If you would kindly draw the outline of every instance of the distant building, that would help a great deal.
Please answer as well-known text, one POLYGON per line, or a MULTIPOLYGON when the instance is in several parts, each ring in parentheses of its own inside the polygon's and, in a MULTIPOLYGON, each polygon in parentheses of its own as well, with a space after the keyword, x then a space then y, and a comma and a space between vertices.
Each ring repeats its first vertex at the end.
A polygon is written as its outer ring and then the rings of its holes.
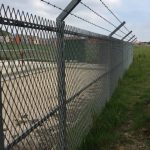
POLYGON ((39 38, 37 37, 33 37, 33 44, 37 45, 40 44, 39 38))
POLYGON ((16 44, 24 43, 25 44, 32 44, 36 43, 38 41, 35 42, 34 37, 33 37, 29 35, 16 35, 14 39, 15 39, 16 44))
POLYGON ((6 42, 7 43, 11 42, 11 34, 7 31, 3 31, 0 27, 0 41, 1 43, 5 43, 6 42))
POLYGON ((20 44, 21 42, 21 36, 20 35, 16 35, 14 38, 14 41, 16 44, 20 44))
POLYGON ((24 35, 16 35, 14 38, 14 42, 18 44, 22 43, 25 44, 29 44, 33 45, 31 44, 38 45, 40 44, 45 45, 49 44, 55 41, 51 41, 51 39, 41 38, 37 37, 39 36, 24 35))
POLYGON ((5 37, 5 42, 7 43, 11 42, 10 38, 7 34, 5 37))
POLYGON ((0 43, 4 43, 5 39, 4 41, 4 36, 0 36, 0 43))
POLYGON ((98 38, 92 39, 94 38, 77 37, 73 36, 75 37, 65 37, 65 53, 64 51, 65 56, 65 60, 68 61, 73 61, 82 62, 100 64, 98 63, 102 64, 105 63, 106 60, 103 59, 106 58, 101 56, 106 55, 101 52, 101 49, 106 49, 106 54, 107 52, 107 45, 105 41, 106 40, 96 39, 98 38))
POLYGON ((150 43, 148 42, 138 42, 138 45, 149 45, 150 43))

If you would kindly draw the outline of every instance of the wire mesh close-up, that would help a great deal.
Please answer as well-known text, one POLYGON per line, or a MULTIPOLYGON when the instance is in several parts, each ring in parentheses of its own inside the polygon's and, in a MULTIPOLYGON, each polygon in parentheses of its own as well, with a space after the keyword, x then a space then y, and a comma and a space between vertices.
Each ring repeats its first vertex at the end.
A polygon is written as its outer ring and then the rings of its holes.
POLYGON ((93 114, 99 114, 111 96, 117 85, 119 79, 121 78, 132 62, 133 57, 132 50, 132 43, 127 42, 80 29, 64 24, 64 22, 60 23, 38 17, 28 13, 13 9, 8 6, 1 5, 0 10, 0 83, 1 87, 0 94, 0 102, 2 115, 0 121, 3 129, 0 133, 2 140, 3 149, 27 149, 38 150, 63 149, 74 150, 78 148, 87 134, 91 127, 93 114))

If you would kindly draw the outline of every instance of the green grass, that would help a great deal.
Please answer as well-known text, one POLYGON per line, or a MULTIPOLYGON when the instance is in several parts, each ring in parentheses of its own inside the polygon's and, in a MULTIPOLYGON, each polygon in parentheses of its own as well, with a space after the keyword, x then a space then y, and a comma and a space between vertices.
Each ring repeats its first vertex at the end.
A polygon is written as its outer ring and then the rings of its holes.
POLYGON ((110 101, 106 106, 100 116, 95 117, 92 129, 90 131, 87 136, 84 140, 79 150, 109 150, 116 149, 115 146, 121 144, 127 145, 128 144, 135 144, 134 138, 139 139, 141 135, 143 140, 142 142, 150 149, 150 47, 142 46, 135 46, 134 51, 134 58, 133 63, 129 69, 125 74, 123 79, 119 82, 119 86, 115 91, 110 101), (124 137, 124 130, 126 130, 125 132, 133 134, 133 138, 130 139, 124 137), (131 122, 129 126, 129 122, 131 122))

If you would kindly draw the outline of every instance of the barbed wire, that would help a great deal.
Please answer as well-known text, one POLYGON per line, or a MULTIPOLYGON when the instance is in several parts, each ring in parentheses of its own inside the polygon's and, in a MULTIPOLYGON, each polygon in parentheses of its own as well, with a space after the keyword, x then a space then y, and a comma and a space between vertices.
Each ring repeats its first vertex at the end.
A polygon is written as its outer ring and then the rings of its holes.
POLYGON ((101 0, 100 1, 104 6, 108 11, 109 9, 109 11, 121 24, 122 22, 113 12, 102 0, 101 0))
MULTIPOLYGON (((110 33, 113 32, 103 27, 98 25, 83 18, 75 14, 71 13, 69 13, 71 15, 87 23, 99 28, 104 30, 110 33)), ((51 5, 51 6, 60 10, 68 13, 68 12, 60 7, 50 2, 45 0, 40 0, 43 2, 49 5, 51 5)), ((115 35, 122 38, 122 36, 118 34, 115 33, 115 35)))
POLYGON ((117 28, 117 26, 116 26, 104 17, 102 16, 91 8, 86 4, 81 1, 80 3, 85 7, 89 9, 90 10, 99 17, 101 18, 114 27, 117 28))
MULTIPOLYGON (((81 20, 94 26, 104 30, 110 33, 113 32, 103 27, 96 24, 81 17, 76 15, 77 14, 70 13, 69 14, 81 20)), ((51 3, 52 2, 49 2, 45 0, 40 0, 43 2, 54 7, 55 8, 59 9, 60 10, 68 13, 67 11, 56 5, 51 3)), ((118 34, 114 34, 117 36, 121 38, 122 38, 122 36, 118 34)))
MULTIPOLYGON (((81 1, 80 3, 85 7, 91 11, 96 15, 111 25, 116 28, 118 27, 115 25, 107 19, 95 11, 86 4, 81 1)), ((123 32, 125 31, 119 30, 120 32, 126 35, 128 33, 123 32)))
MULTIPOLYGON (((79 19, 92 25, 102 29, 106 31, 111 33, 112 31, 109 30, 96 24, 85 19, 72 13, 69 13, 71 15, 79 19)), ((56 8, 60 10, 68 13, 66 10, 63 9, 58 6, 57 7, 54 3, 53 5, 52 3, 45 0, 40 0, 43 2, 54 7, 55 8, 56 8)))
MULTIPOLYGON (((118 23, 122 23, 122 22, 115 14, 105 3, 101 0, 100 1, 107 10, 120 22, 118 23)), ((130 31, 125 25, 124 27, 129 33, 130 31)))

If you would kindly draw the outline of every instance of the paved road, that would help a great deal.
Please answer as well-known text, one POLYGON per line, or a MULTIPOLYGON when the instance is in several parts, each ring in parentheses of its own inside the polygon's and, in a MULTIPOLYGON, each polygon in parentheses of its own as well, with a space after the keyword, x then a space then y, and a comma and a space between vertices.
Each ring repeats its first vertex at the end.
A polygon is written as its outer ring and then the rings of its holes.
MULTIPOLYGON (((25 62, 25 65, 22 66, 15 64, 11 69, 7 63, 2 63, 1 67, 3 76, 2 86, 3 90, 2 94, 4 107, 3 112, 3 116, 5 120, 4 128, 6 137, 10 142, 15 137, 16 137, 33 124, 40 118, 44 116, 51 110, 58 105, 57 100, 57 67, 55 63, 31 62, 25 62)), ((104 74, 105 70, 103 66, 96 65, 92 64, 66 63, 66 90, 67 96, 66 94, 67 99, 71 97, 78 92, 87 85, 100 76, 104 74)), ((75 113, 77 108, 80 109, 87 103, 87 98, 90 93, 85 93, 82 98, 78 96, 75 102, 68 106, 68 110, 70 115, 75 113)), ((41 129, 50 128, 54 128, 53 133, 55 137, 56 135, 58 123, 58 119, 56 115, 49 120, 47 125, 42 126, 41 129)), ((74 123, 76 120, 72 118, 74 123)))

